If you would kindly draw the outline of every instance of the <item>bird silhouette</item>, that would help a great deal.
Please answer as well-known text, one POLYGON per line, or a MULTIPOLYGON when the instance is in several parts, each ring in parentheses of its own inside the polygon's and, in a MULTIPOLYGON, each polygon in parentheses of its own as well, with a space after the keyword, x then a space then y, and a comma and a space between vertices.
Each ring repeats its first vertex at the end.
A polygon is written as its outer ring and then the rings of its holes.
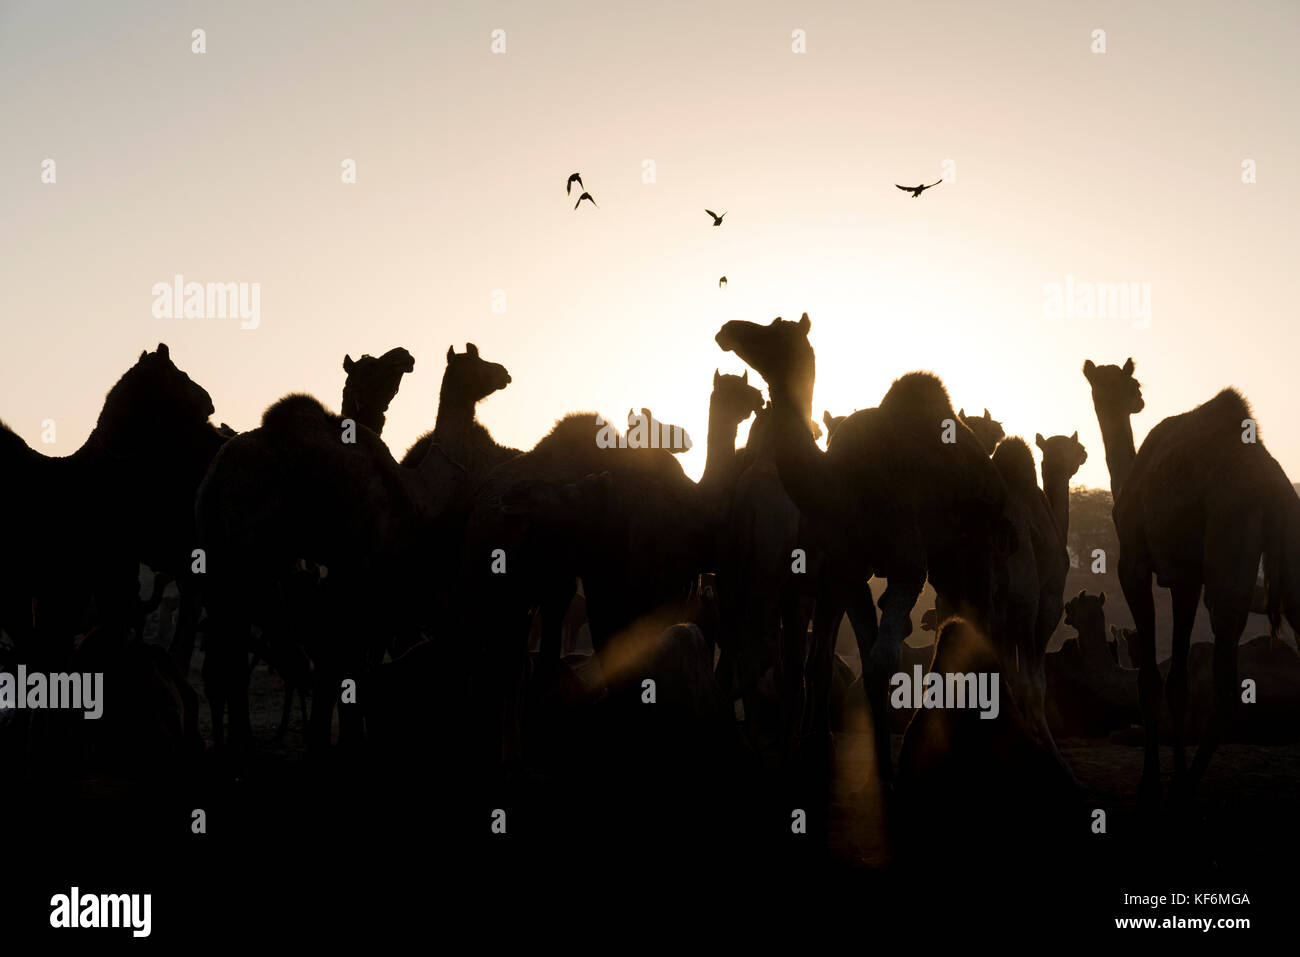
POLYGON ((591 202, 593 206, 598 206, 589 192, 583 192, 580 196, 574 206, 575 211, 583 200, 587 200, 591 202))
POLYGON ((571 195, 571 189, 575 181, 576 181, 580 188, 585 188, 582 182, 580 173, 576 172, 570 175, 566 183, 566 195, 571 195))
POLYGON ((909 187, 896 184, 896 187, 903 191, 912 193, 912 198, 918 198, 924 191, 940 184, 942 179, 933 184, 925 185, 920 185, 913 187, 909 187))
POLYGON ((724 211, 721 215, 715 213, 711 210, 706 209, 705 212, 714 219, 713 225, 716 227, 721 225, 724 217, 728 213, 724 211))
POLYGON ((722 288, 726 286, 728 282, 727 278, 725 275, 720 278, 718 282, 719 288, 722 288))

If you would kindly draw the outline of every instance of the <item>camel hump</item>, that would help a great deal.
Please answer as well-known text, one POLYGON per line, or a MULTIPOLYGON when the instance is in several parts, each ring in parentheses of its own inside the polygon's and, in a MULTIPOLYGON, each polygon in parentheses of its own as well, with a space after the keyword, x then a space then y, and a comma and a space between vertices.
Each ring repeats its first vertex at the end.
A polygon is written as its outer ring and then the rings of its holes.
POLYGON ((927 371, 917 371, 905 374, 893 382, 880 404, 880 408, 893 414, 911 417, 954 417, 950 399, 945 387, 939 377, 927 371))
POLYGON ((1240 430, 1242 420, 1253 416, 1249 403, 1239 391, 1231 387, 1224 389, 1202 407, 1208 417, 1212 416, 1216 424, 1233 431, 1240 430))
POLYGON ((1034 459, 1026 442, 1021 437, 1008 437, 999 442, 992 456, 992 463, 1009 487, 1020 489, 1030 487, 1037 488, 1037 480, 1034 459))
POLYGON ((316 399, 308 394, 288 394, 273 404, 263 413, 262 426, 271 431, 297 431, 305 423, 318 423, 322 420, 331 420, 334 416, 316 399))
POLYGON ((574 412, 566 415, 557 421, 551 431, 536 444, 535 450, 569 446, 574 443, 594 443, 597 432, 605 425, 612 427, 612 423, 605 422, 596 412, 574 412))

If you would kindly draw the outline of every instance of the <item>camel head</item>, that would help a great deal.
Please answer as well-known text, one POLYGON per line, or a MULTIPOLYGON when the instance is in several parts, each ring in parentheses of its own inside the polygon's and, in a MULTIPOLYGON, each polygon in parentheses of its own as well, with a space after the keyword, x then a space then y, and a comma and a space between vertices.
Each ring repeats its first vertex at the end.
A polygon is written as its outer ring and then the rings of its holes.
POLYGON ((505 367, 482 359, 475 344, 467 343, 466 352, 460 354, 454 353, 454 347, 449 347, 447 354, 447 365, 444 375, 442 394, 444 399, 453 398, 461 402, 476 403, 497 391, 504 389, 512 380, 505 367))
POLYGON ((985 408, 982 416, 973 416, 967 417, 963 409, 959 410, 958 417, 976 436, 988 454, 992 455, 999 442, 1006 436, 1001 421, 993 420, 987 408, 985 408))
POLYGON ((848 416, 833 416, 828 410, 824 410, 823 417, 823 422, 826 427, 827 440, 829 442, 838 428, 845 420, 848 416))
POLYGON ((1140 384, 1133 376, 1135 364, 1131 356, 1122 367, 1114 365, 1097 366, 1090 360, 1085 361, 1083 372, 1091 386, 1094 403, 1100 413, 1109 413, 1129 415, 1141 412, 1145 408, 1140 384))
POLYGON ((689 450, 693 444, 687 431, 679 426, 665 424, 654 418, 648 408, 642 407, 639 415, 630 408, 628 415, 628 430, 627 437, 629 446, 636 448, 659 448, 679 455, 689 450))
POLYGON ((748 371, 742 376, 724 375, 715 369, 710 405, 711 413, 719 415, 728 427, 736 426, 748 419, 750 415, 759 413, 764 405, 763 395, 759 389, 748 384, 748 371))
POLYGON ((1045 439, 1040 432, 1035 437, 1036 445, 1043 453, 1043 469, 1045 473, 1062 474, 1068 479, 1073 476, 1087 459, 1086 449, 1078 440, 1077 430, 1070 436, 1058 435, 1045 439))
POLYGON ((1081 590, 1076 596, 1065 603, 1065 613, 1064 622, 1067 626, 1074 627, 1081 638, 1101 636, 1105 634, 1105 614, 1103 608, 1105 601, 1104 591, 1094 597, 1081 590))
MULTIPOLYGON (((808 339, 811 323, 806 312, 797 323, 777 318, 765 325, 739 320, 726 322, 714 338, 723 351, 732 351, 761 375, 775 394, 787 397, 802 411, 810 408, 815 374, 815 354, 808 339)), ((821 428, 810 417, 809 424, 814 437, 821 436, 821 428)))
POLYGON ((347 375, 343 392, 343 415, 357 419, 377 434, 382 432, 386 410, 399 389, 402 376, 414 370, 414 358, 403 348, 396 347, 378 358, 367 354, 354 361, 349 354, 344 357, 343 368, 347 375))
POLYGON ((138 360, 110 390, 96 426, 106 434, 130 441, 129 433, 143 440, 146 433, 158 437, 175 431, 199 427, 210 428, 206 420, 215 411, 210 395, 172 362, 167 345, 160 343, 154 352, 142 351, 138 360))

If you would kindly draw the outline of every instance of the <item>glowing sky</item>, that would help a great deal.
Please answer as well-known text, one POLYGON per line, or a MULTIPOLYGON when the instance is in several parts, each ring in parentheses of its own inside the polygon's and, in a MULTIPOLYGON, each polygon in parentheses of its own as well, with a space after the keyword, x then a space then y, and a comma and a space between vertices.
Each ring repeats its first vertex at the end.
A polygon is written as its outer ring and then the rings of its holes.
POLYGON ((875 405, 893 377, 916 367, 938 371, 959 407, 991 410, 1011 434, 1079 432, 1091 457, 1075 481, 1106 486, 1103 449, 1081 363, 1136 361, 1147 401, 1136 434, 1234 384, 1253 401, 1265 442, 1293 479, 1300 478, 1300 401, 1293 386, 1300 136, 1295 108, 1300 5, 1281 3, 715 3, 81 3, 0 1, 0 417, 42 452, 67 455, 85 439, 109 386, 143 349, 166 340, 177 363, 213 394, 217 419, 246 430, 280 394, 308 390, 338 408, 344 355, 408 347, 417 362, 390 411, 386 439, 399 455, 433 420, 446 347, 471 341, 510 370, 514 384, 479 407, 498 441, 527 448, 565 411, 593 408, 620 422, 630 406, 688 428, 697 444, 683 465, 702 471, 711 373, 743 368, 712 341, 724 320, 811 316, 819 365, 814 414, 875 405), (194 281, 261 283, 261 326, 241 331, 237 320, 153 318, 151 287, 179 273, 194 281), (1043 285, 1074 281, 1151 283, 1152 322, 1047 318, 1043 285), (578 170, 600 206, 575 211, 562 186, 578 170), (957 177, 914 201, 892 184, 936 181, 952 159, 957 177), (57 420, 58 442, 39 445, 44 418, 57 420), (191 53, 192 29, 206 29, 207 53, 191 53), (341 162, 356 160, 357 184, 340 183, 341 162), (1091 53, 1092 30, 1105 29, 1107 53, 1091 53), (506 31, 506 54, 490 52, 492 30, 506 31), (1242 160, 1256 161, 1258 182, 1242 184, 1242 160), (44 159, 56 160, 57 183, 40 182, 44 159), (805 30, 807 53, 791 52, 793 30, 805 30), (642 182, 644 159, 655 161, 656 182, 642 182), (703 208, 730 212, 715 230, 703 208), (496 289, 505 291, 505 313, 491 310, 496 289))

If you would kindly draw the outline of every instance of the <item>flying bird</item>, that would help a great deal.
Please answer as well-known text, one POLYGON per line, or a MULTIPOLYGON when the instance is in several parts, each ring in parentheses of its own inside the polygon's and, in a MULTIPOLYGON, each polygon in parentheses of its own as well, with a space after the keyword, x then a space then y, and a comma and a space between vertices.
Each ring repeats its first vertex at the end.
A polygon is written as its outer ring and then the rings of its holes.
POLYGON ((714 219, 713 225, 716 227, 721 225, 724 217, 728 213, 724 211, 721 215, 715 213, 711 210, 706 209, 705 212, 714 219))
POLYGON ((574 208, 576 210, 582 201, 586 200, 591 202, 593 206, 598 206, 589 192, 583 192, 580 196, 574 208))
POLYGON ((580 173, 576 172, 570 175, 566 183, 566 195, 571 195, 571 190, 574 183, 576 181, 580 188, 585 188, 583 185, 580 173))
POLYGON ((896 184, 896 187, 903 191, 912 193, 912 198, 917 198, 926 190, 934 187, 940 184, 943 180, 942 179, 933 184, 925 185, 920 185, 913 187, 909 187, 896 184))
POLYGON ((727 278, 725 275, 720 278, 718 282, 719 288, 722 288, 726 286, 728 282, 727 278))

